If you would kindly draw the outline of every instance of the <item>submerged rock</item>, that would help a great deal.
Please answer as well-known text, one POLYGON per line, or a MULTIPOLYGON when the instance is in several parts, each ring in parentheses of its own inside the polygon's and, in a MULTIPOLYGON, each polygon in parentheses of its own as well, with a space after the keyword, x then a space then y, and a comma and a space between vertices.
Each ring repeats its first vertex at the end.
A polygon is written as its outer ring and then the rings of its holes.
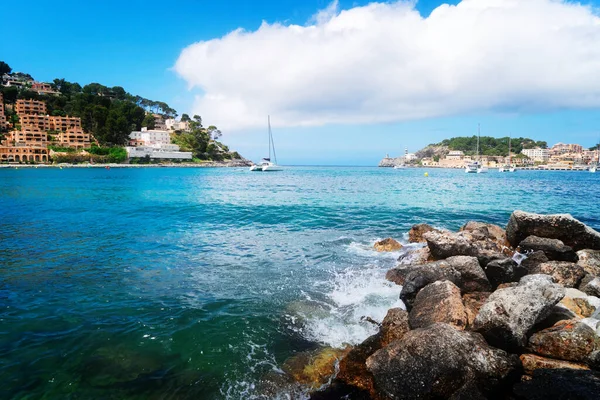
POLYGON ((596 337, 594 331, 589 326, 577 321, 572 320, 568 321, 560 321, 554 326, 533 334, 529 340, 529 349, 540 355, 570 361, 585 361, 594 349, 596 337))
POLYGON ((577 287, 585 275, 584 269, 575 263, 560 261, 551 261, 540 264, 530 272, 536 274, 545 274, 551 276, 558 283, 565 287, 572 288, 577 287))
POLYGON ((367 359, 367 368, 373 375, 376 389, 385 396, 395 399, 419 399, 447 398, 464 393, 467 388, 474 393, 478 391, 481 398, 488 393, 497 394, 497 390, 507 386, 506 383, 514 378, 512 373, 519 367, 518 358, 503 351, 489 347, 481 335, 458 330, 448 324, 436 323, 427 328, 410 331, 403 338, 376 352, 367 359))
POLYGON ((527 343, 527 333, 535 324, 541 321, 551 313, 553 308, 564 296, 564 288, 552 282, 552 278, 546 275, 530 275, 521 279, 518 286, 498 290, 491 294, 487 301, 481 308, 474 322, 473 330, 481 333, 491 345, 511 351, 517 350, 524 347, 527 343))
POLYGON ((543 238, 532 235, 520 242, 519 247, 522 252, 529 252, 542 251, 547 256, 549 260, 560 261, 577 262, 579 258, 575 252, 570 246, 566 246, 562 241, 557 239, 543 238))
POLYGON ((527 237, 532 235, 545 238, 558 239, 575 250, 589 249, 600 250, 600 233, 592 229, 568 214, 543 215, 519 211, 514 211, 510 218, 506 230, 507 238, 512 246, 516 246, 527 237))
POLYGON ((462 293, 466 293, 484 291, 489 291, 491 287, 483 270, 475 257, 457 256, 445 260, 426 264, 412 270, 406 275, 400 296, 409 311, 417 294, 421 289, 429 284, 439 280, 446 280, 450 281, 460 288, 462 293))
POLYGON ((585 249, 577 252, 578 257, 579 259, 578 263, 587 273, 597 277, 600 276, 600 250, 595 250, 585 249))
POLYGON ((374 246, 375 250, 379 252, 389 252, 401 250, 403 246, 397 241, 392 238, 386 238, 375 243, 374 246))
POLYGON ((426 241, 423 236, 425 233, 434 231, 435 232, 443 232, 427 224, 417 224, 413 225, 408 234, 410 244, 411 243, 425 243, 426 241))
POLYGON ((520 357, 523 367, 524 372, 529 375, 532 375, 535 370, 542 369, 568 369, 589 370, 589 367, 584 364, 570 362, 562 360, 557 360, 536 355, 532 354, 522 354, 520 357))
POLYGON ((531 400, 564 399, 596 400, 600 391, 600 375, 591 371, 568 369, 539 369, 534 371, 532 379, 524 381, 514 386, 514 392, 520 399, 531 400))
POLYGON ((336 371, 336 365, 350 350, 350 348, 342 349, 336 349, 329 347, 313 351, 302 352, 290 358, 283 364, 282 369, 288 374, 297 382, 312 389, 316 389, 327 383, 336 371))
POLYGON ((409 315, 409 322, 411 329, 424 328, 429 326, 437 322, 442 322, 450 324, 460 329, 464 329, 467 324, 467 317, 465 308, 463 304, 459 288, 450 281, 437 281, 424 287, 417 295, 412 309, 409 315))

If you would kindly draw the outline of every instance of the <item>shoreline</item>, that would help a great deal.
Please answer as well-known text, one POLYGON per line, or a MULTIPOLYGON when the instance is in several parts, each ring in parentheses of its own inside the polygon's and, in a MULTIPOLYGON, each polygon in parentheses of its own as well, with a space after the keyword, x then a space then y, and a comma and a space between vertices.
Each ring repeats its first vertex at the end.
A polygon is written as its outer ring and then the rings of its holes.
POLYGON ((0 164, 0 169, 18 169, 22 168, 35 169, 42 168, 46 169, 49 168, 53 169, 74 168, 84 169, 87 168, 140 168, 245 168, 250 166, 242 162, 208 162, 206 163, 192 163, 170 164, 119 164, 115 163, 101 164, 23 164, 0 164))

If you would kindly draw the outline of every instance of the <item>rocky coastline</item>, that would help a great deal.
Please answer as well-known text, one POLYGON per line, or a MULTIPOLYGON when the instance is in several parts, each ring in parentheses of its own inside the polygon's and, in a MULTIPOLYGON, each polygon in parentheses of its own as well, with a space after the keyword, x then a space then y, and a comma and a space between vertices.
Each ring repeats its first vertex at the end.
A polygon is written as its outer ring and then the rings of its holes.
MULTIPOLYGON (((409 233, 409 243, 422 243, 422 247, 410 250, 401 256, 396 267, 389 271, 386 278, 401 286, 400 298, 407 308, 391 308, 383 321, 371 321, 379 326, 379 331, 361 344, 340 352, 337 357, 330 357, 329 370, 336 371, 326 384, 310 394, 310 399, 528 399, 600 399, 600 234, 567 214, 543 215, 514 211, 506 227, 470 221, 457 232, 436 229, 424 224, 414 226, 409 233)), ((375 245, 378 251, 397 250, 402 244, 390 238, 375 245)))

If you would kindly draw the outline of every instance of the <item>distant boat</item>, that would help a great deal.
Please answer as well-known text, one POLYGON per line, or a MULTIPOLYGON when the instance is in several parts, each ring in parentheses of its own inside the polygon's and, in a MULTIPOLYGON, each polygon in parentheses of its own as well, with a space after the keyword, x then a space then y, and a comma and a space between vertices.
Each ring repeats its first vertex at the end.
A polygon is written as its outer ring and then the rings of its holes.
POLYGON ((499 169, 499 172, 515 172, 516 168, 512 166, 511 147, 511 138, 509 135, 509 161, 508 165, 501 166, 499 169))
POLYGON ((402 164, 398 164, 400 165, 396 165, 392 168, 395 169, 405 169, 407 168, 406 165, 402 164))
POLYGON ((269 157, 261 160, 260 164, 250 166, 250 171, 259 172, 268 172, 281 171, 284 169, 277 165, 277 161, 274 144, 270 122, 270 115, 268 118, 268 126, 269 148, 269 157), (271 159, 271 149, 273 155, 274 163, 271 159))
POLYGON ((465 171, 467 173, 486 173, 488 172, 488 168, 482 165, 480 161, 479 153, 480 137, 480 126, 478 123, 477 149, 476 147, 476 161, 472 163, 467 164, 465 171))

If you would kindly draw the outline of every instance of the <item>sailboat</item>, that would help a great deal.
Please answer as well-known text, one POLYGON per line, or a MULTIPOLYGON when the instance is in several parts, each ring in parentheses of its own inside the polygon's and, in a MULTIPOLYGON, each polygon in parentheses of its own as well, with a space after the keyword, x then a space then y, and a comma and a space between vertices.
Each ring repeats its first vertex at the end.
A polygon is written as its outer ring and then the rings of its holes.
POLYGON ((596 173, 598 166, 599 163, 600 165, 600 143, 598 143, 597 147, 598 157, 598 161, 597 159, 596 163, 592 163, 589 168, 589 172, 592 173, 596 173))
POLYGON ((486 173, 488 172, 488 168, 482 165, 479 159, 479 155, 480 135, 480 126, 478 123, 477 149, 476 150, 477 156, 476 161, 472 163, 467 164, 465 171, 467 173, 486 173))
POLYGON ((270 116, 268 116, 268 126, 269 148, 269 157, 261 160, 260 164, 250 166, 250 171, 259 172, 257 171, 268 172, 281 171, 284 169, 277 165, 277 161, 274 144, 270 121, 270 116), (273 155, 274 163, 271 159, 271 149, 273 155))
POLYGON ((508 165, 501 166, 499 169, 499 172, 515 172, 516 168, 512 166, 511 144, 511 137, 509 137, 509 161, 508 165))

